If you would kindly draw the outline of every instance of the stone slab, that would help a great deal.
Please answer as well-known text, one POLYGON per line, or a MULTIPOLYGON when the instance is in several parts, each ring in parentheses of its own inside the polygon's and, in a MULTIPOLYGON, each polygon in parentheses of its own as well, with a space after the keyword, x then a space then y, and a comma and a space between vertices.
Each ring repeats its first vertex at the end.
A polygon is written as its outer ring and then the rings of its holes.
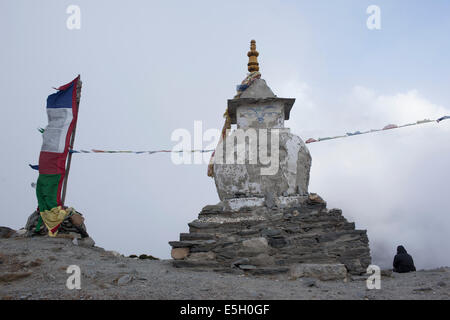
POLYGON ((306 277, 310 278, 314 278, 325 281, 330 280, 344 280, 347 276, 347 270, 344 264, 297 264, 290 267, 290 273, 291 277, 297 278, 306 277))

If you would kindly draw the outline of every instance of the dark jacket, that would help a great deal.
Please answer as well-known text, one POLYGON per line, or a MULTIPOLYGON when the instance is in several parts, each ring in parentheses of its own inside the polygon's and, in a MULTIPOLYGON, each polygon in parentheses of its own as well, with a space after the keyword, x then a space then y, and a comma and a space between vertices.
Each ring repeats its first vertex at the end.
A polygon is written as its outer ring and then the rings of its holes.
POLYGON ((394 272, 403 273, 414 271, 416 271, 416 269, 414 265, 413 258, 409 255, 404 247, 400 245, 400 246, 397 247, 397 255, 395 255, 393 263, 394 271, 394 272))

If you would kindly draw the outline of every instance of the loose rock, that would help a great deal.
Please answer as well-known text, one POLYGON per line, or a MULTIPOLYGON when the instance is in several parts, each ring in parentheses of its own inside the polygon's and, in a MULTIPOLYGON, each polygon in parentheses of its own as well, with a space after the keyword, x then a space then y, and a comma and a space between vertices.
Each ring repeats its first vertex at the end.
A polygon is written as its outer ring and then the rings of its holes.
POLYGON ((309 277, 319 279, 324 281, 329 280, 342 280, 346 279, 347 274, 347 270, 343 264, 299 264, 291 267, 291 276, 298 278, 305 277, 309 277))
POLYGON ((15 233, 16 235, 16 231, 10 228, 1 226, 0 229, 0 238, 11 238, 15 233))
POLYGON ((117 280, 117 283, 119 286, 128 284, 129 283, 133 280, 133 277, 129 275, 125 275, 121 277, 117 280))
POLYGON ((173 259, 178 260, 180 260, 186 258, 189 254, 190 251, 189 248, 173 248, 171 251, 171 255, 173 259))

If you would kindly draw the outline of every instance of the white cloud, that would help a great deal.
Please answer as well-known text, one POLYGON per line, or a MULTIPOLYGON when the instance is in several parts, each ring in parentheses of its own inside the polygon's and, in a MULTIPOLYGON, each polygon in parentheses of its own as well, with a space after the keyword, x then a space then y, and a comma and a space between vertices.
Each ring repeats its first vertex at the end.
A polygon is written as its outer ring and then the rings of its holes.
POLYGON ((450 112, 442 106, 436 105, 426 99, 416 90, 411 90, 405 93, 398 93, 394 95, 377 95, 373 90, 360 86, 355 86, 352 91, 348 99, 350 106, 360 113, 368 124, 374 126, 381 123, 391 122, 401 124, 413 122, 424 119, 436 119, 450 112))
MULTIPOLYGON (((391 124, 401 125, 425 119, 436 119, 442 116, 450 114, 450 109, 431 103, 415 89, 392 95, 377 94, 375 90, 356 85, 347 93, 337 97, 331 97, 329 93, 319 89, 313 88, 306 83, 295 79, 291 79, 285 82, 275 83, 277 88, 282 88, 278 92, 279 97, 296 97, 296 102, 291 112, 290 120, 287 125, 304 138, 340 135, 350 132, 382 128, 386 125, 391 124)), ((440 126, 442 130, 449 131, 448 126, 440 126)))

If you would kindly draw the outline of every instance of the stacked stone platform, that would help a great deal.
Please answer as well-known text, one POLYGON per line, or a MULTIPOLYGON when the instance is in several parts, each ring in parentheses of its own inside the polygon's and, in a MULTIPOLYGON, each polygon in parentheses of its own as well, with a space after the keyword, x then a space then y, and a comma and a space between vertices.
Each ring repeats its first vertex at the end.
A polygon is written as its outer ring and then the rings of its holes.
MULTIPOLYGON (((172 247, 173 264, 177 267, 191 268, 197 270, 211 270, 223 272, 244 272, 255 275, 282 274, 292 274, 304 269, 302 266, 330 266, 355 275, 364 274, 371 261, 366 230, 356 230, 355 225, 344 218, 340 209, 327 210, 325 201, 315 194, 286 199, 265 200, 264 205, 248 206, 231 209, 226 200, 216 205, 209 205, 203 208, 197 219, 189 223, 189 233, 180 233, 180 241, 168 242, 172 247)), ((242 198, 241 203, 252 203, 242 198)))

